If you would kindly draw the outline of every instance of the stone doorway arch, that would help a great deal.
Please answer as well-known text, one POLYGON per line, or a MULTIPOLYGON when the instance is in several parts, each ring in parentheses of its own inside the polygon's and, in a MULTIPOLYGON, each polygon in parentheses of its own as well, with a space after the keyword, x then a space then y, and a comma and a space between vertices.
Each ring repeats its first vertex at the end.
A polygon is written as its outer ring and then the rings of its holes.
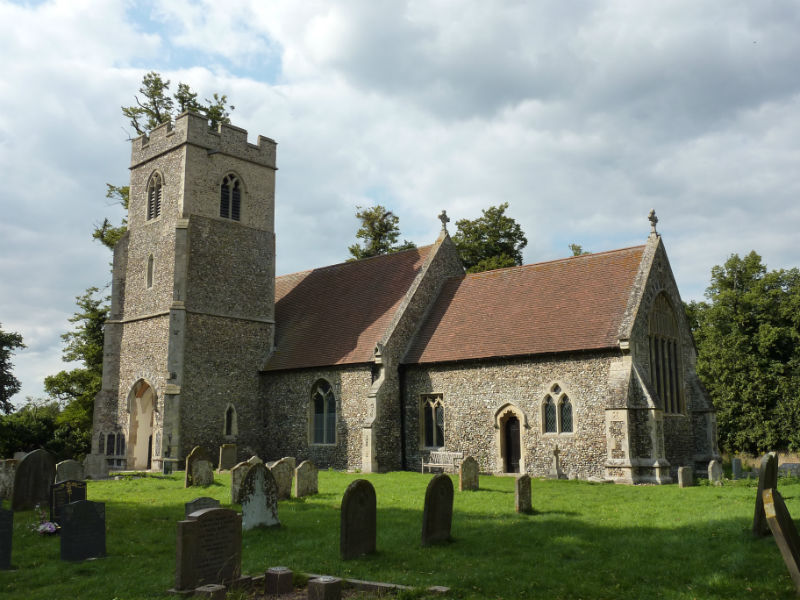
POLYGON ((157 397, 154 389, 145 379, 140 379, 132 387, 128 397, 128 407, 130 416, 128 442, 127 468, 135 470, 149 470, 151 466, 153 453, 152 443, 154 431, 156 403, 157 397))
POLYGON ((524 413, 517 407, 512 404, 505 404, 495 412, 496 446, 497 455, 496 462, 496 471, 503 473, 526 473, 524 434, 525 430, 529 427, 524 413))

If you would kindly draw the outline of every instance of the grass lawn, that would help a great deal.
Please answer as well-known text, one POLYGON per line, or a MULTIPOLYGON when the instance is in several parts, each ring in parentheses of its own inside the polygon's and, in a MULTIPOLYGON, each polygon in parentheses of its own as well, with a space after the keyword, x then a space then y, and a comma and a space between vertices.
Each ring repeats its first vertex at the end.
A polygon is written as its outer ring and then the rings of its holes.
MULTIPOLYGON (((420 548, 422 506, 429 475, 403 472, 370 476, 322 471, 317 496, 279 503, 282 528, 243 532, 243 574, 256 575, 270 566, 285 565, 297 572, 309 572, 418 586, 443 585, 451 587, 454 598, 677 598, 683 599, 796 598, 794 588, 773 538, 755 539, 750 534, 756 489, 754 481, 727 482, 725 487, 621 486, 572 481, 532 481, 533 515, 519 515, 514 512, 513 478, 480 477, 481 491, 456 492, 451 544, 420 548), (346 485, 360 476, 375 485, 378 505, 378 554, 346 562, 339 560, 339 505, 346 485)), ((33 511, 15 513, 12 561, 17 570, 0 572, 0 599, 108 599, 173 598, 164 593, 174 582, 176 521, 183 519, 183 503, 203 494, 214 497, 230 508, 230 474, 218 474, 214 486, 183 489, 183 472, 167 477, 89 482, 88 499, 106 503, 108 558, 75 564, 60 561, 58 536, 43 537, 30 530, 37 518, 33 511)), ((792 515, 800 516, 800 480, 780 479, 779 488, 792 515)))

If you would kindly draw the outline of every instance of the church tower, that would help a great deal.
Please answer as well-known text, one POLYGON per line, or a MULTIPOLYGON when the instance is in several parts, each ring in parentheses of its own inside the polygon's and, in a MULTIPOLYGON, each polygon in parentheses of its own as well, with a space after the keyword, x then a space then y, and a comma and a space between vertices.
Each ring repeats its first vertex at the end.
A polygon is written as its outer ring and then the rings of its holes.
POLYGON ((247 142, 247 131, 225 124, 211 130, 205 117, 184 112, 172 126, 165 124, 132 141, 132 154, 128 230, 115 247, 110 314, 105 333, 103 387, 95 402, 92 453, 104 455, 110 468, 160 469, 164 463, 183 459, 195 444, 214 449, 223 443, 236 443, 244 450, 258 448, 258 427, 262 419, 258 395, 260 370, 273 344, 275 266, 274 197, 276 142, 260 135, 255 145, 247 142))

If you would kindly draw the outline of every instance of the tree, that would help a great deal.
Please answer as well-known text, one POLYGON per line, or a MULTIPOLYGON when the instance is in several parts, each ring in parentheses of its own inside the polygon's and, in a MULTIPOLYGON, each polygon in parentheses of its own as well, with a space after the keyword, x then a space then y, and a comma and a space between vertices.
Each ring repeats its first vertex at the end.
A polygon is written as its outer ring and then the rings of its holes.
MULTIPOLYGON (((94 239, 100 241, 103 245, 112 250, 121 237, 127 230, 127 218, 123 218, 120 226, 113 226, 106 217, 101 224, 95 227, 92 235, 94 239)), ((110 199, 114 203, 120 204, 127 211, 129 203, 129 186, 116 186, 107 183, 107 189, 106 198, 110 199)))
POLYGON ((364 241, 363 247, 359 243, 349 246, 348 250, 352 256, 351 261, 416 248, 415 243, 405 240, 400 244, 396 244, 400 234, 398 225, 399 219, 393 212, 380 205, 367 208, 357 207, 356 217, 361 220, 361 225, 356 234, 357 238, 364 241))
POLYGON ((498 268, 509 267, 522 264, 522 250, 527 244, 527 240, 520 226, 513 218, 506 216, 505 212, 508 208, 508 202, 497 206, 492 206, 482 211, 483 215, 475 220, 462 219, 456 222, 457 231, 452 238, 458 249, 463 263, 469 274, 498 268))
POLYGON ((710 285, 706 291, 706 302, 690 302, 686 308, 687 317, 694 332, 698 353, 697 372, 712 397, 717 413, 720 446, 726 451, 761 452, 771 450, 800 450, 800 273, 797 269, 768 271, 755 251, 742 258, 734 254, 722 265, 712 268, 710 285))
POLYGON ((13 375, 12 370, 13 366, 11 358, 15 350, 25 348, 22 337, 19 333, 11 332, 4 332, 0 325, 0 412, 7 414, 13 411, 11 399, 21 388, 20 381, 13 375))
POLYGON ((568 246, 571 252, 572 252, 572 256, 579 256, 592 253, 588 251, 584 251, 581 245, 574 243, 570 243, 568 246))

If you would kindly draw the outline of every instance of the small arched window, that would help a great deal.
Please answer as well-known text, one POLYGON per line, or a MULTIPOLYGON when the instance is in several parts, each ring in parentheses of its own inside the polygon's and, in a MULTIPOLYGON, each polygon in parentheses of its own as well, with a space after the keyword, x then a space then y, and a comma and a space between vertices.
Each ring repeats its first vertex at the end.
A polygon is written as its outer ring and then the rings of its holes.
POLYGON ((163 189, 162 179, 160 173, 154 172, 150 179, 147 190, 147 220, 150 220, 159 217, 161 213, 162 197, 162 187, 163 189))
POLYGON ((569 397, 557 382, 551 386, 551 387, 544 400, 542 413, 543 417, 543 429, 544 433, 571 433, 574 431, 573 412, 573 406, 569 397))
POLYGON ((312 413, 312 443, 317 444, 336 444, 336 400, 331 386, 326 380, 321 380, 315 384, 312 393, 311 403, 312 413))
POLYGON ((239 221, 241 214, 241 191, 242 187, 239 178, 233 174, 229 174, 222 181, 220 192, 220 217, 239 221))
POLYGON ((559 431, 567 433, 573 431, 572 414, 572 405, 567 395, 564 395, 561 399, 559 406, 559 414, 561 427, 559 431))
POLYGON ((424 447, 431 448, 440 448, 445 446, 445 417, 444 412, 443 399, 441 394, 428 394, 421 397, 423 441, 424 447))
POLYGON ((235 418, 236 416, 234 407, 229 405, 225 413, 225 425, 224 427, 226 436, 231 436, 235 435, 235 418))
POLYGON ((671 305, 665 294, 661 293, 656 298, 649 317, 649 338, 651 381, 665 413, 680 413, 684 412, 682 393, 681 361, 680 357, 677 321, 671 305))
POLYGON ((545 399, 544 408, 544 421, 545 427, 544 429, 545 433, 557 433, 557 420, 555 403, 550 395, 547 395, 545 399))
POLYGON ((146 273, 146 285, 147 289, 152 288, 153 282, 154 258, 152 254, 148 257, 146 273))

